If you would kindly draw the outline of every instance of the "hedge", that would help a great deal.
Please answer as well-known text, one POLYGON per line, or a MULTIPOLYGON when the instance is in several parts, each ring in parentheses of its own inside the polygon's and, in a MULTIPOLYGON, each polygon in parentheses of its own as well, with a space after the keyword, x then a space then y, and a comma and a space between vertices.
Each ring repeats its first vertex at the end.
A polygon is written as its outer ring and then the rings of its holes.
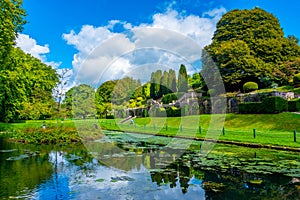
POLYGON ((300 73, 299 73, 295 75, 294 74, 293 81, 294 86, 299 87, 300 85, 300 73))
POLYGON ((293 112, 295 112, 300 111, 300 99, 294 99, 289 101, 288 102, 288 111, 293 112))
POLYGON ((278 113, 289 110, 288 109, 288 101, 281 97, 275 96, 271 96, 273 97, 268 97, 261 102, 251 102, 243 103, 239 104, 239 113, 248 114, 270 113, 278 113))
POLYGON ((172 107, 174 106, 170 107, 166 109, 167 115, 169 117, 180 117, 181 115, 181 109, 176 107, 172 107))
POLYGON ((288 109, 288 101, 285 99, 281 97, 277 96, 272 96, 267 98, 262 101, 263 107, 263 113, 278 113, 289 110, 288 109))
POLYGON ((238 106, 239 109, 239 113, 246 114, 255 114, 262 113, 262 109, 263 107, 261 102, 248 102, 246 103, 240 103, 238 106))

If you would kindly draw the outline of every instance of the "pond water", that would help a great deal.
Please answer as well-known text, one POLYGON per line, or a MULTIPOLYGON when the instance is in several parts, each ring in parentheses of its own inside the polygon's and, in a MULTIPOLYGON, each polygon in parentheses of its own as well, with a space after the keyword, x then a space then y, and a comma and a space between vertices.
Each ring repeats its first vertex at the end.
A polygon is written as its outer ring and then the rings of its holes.
POLYGON ((147 136, 106 131, 104 137, 96 141, 78 145, 68 145, 60 146, 19 144, 7 142, 3 134, 0 138, 0 199, 150 199, 230 199, 300 199, 300 168, 299 153, 276 151, 265 149, 253 149, 228 145, 217 144, 209 154, 202 154, 200 148, 202 143, 188 140, 167 138, 155 136, 147 136))

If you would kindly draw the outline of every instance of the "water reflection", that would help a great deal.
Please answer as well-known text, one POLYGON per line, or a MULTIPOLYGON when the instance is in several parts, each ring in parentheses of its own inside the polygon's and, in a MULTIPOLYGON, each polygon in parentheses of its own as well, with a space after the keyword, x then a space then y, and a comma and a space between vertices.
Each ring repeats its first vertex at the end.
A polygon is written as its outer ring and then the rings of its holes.
POLYGON ((144 141, 121 139, 117 135, 83 145, 53 146, 28 145, 9 143, 0 138, 0 199, 16 198, 29 199, 165 199, 265 199, 300 199, 300 182, 297 175, 299 169, 298 154, 274 151, 251 149, 222 145, 218 146, 208 155, 204 157, 199 153, 200 143, 195 144, 188 150, 168 148, 164 145, 168 142, 161 138, 157 138, 158 143, 144 141), (20 159, 8 159, 19 157, 21 155, 28 155, 20 159))

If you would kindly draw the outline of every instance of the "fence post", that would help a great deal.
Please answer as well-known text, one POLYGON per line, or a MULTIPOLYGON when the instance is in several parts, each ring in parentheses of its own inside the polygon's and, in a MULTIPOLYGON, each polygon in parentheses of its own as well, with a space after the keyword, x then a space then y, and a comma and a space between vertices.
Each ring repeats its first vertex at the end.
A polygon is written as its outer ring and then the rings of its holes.
POLYGON ((203 127, 199 126, 199 131, 200 135, 202 132, 202 128, 203 127))
POLYGON ((256 129, 254 127, 253 132, 253 137, 256 138, 256 129))
POLYGON ((225 128, 226 127, 223 127, 222 132, 225 137, 225 135, 226 131, 225 128))
POLYGON ((183 128, 181 124, 180 126, 180 132, 184 131, 183 130, 183 128))
POLYGON ((296 142, 296 130, 294 130, 294 142, 296 142))
POLYGON ((144 125, 144 129, 146 129, 146 122, 144 125))

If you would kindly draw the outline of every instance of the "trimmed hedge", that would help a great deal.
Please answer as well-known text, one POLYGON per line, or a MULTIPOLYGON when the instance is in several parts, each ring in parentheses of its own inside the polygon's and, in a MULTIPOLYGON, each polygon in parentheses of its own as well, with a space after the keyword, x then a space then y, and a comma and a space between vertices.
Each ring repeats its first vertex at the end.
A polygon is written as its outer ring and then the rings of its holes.
POLYGON ((171 94, 167 94, 163 96, 162 100, 163 104, 167 104, 172 103, 172 102, 177 100, 178 99, 175 93, 169 93, 171 94))
POLYGON ((268 97, 261 102, 251 102, 243 103, 239 104, 239 113, 248 114, 270 113, 278 113, 289 110, 288 109, 288 101, 281 97, 275 96, 271 96, 273 97, 268 97))
POLYGON ((262 101, 263 107, 263 113, 278 113, 289 110, 288 109, 288 101, 285 99, 281 97, 277 96, 272 96, 267 98, 262 101))
POLYGON ((243 88, 244 92, 248 93, 249 92, 254 91, 258 89, 258 84, 254 82, 246 82, 243 86, 243 88))
POLYGON ((248 102, 246 103, 242 103, 238 105, 239 111, 239 113, 246 114, 257 114, 262 113, 262 109, 263 107, 261 102, 248 102))
POLYGON ((289 101, 288 102, 288 111, 293 112, 295 112, 300 111, 300 99, 294 99, 289 101))

